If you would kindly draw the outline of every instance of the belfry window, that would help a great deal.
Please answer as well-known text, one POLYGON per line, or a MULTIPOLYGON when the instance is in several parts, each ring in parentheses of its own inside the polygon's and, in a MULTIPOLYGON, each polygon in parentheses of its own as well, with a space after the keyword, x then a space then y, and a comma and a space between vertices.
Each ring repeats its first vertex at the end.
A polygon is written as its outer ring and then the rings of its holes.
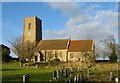
POLYGON ((30 31, 31 27, 31 23, 28 23, 28 28, 30 31))

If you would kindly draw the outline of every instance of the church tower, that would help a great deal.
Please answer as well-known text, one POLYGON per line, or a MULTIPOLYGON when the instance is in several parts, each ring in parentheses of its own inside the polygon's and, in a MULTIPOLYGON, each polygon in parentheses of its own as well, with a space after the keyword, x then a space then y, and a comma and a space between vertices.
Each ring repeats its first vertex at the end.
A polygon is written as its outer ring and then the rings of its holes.
POLYGON ((42 20, 38 18, 35 16, 31 17, 28 17, 24 19, 24 25, 23 38, 23 42, 27 41, 32 42, 40 42, 38 41, 42 40, 42 20))

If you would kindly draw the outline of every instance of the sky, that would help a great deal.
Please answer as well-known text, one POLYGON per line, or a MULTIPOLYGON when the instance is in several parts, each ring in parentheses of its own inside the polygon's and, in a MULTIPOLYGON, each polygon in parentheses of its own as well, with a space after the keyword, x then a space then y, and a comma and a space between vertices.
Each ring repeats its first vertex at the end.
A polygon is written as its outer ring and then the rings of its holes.
POLYGON ((24 20, 25 17, 33 16, 37 16, 38 18, 42 19, 42 30, 43 38, 44 40, 49 39, 64 39, 68 38, 69 35, 71 37, 69 38, 76 40, 81 39, 79 40, 88 39, 92 39, 96 41, 98 41, 102 40, 106 38, 110 35, 114 35, 114 36, 117 42, 118 40, 118 2, 2 2, 2 39, 0 35, 0 40, 1 39, 0 43, 2 43, 10 47, 8 40, 11 40, 19 36, 22 36, 23 32, 23 28, 24 20))

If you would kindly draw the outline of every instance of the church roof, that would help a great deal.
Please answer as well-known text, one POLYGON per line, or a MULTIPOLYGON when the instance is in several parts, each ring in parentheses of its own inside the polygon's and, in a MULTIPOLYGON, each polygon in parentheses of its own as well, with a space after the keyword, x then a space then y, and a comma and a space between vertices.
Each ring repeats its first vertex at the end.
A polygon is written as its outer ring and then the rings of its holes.
POLYGON ((68 39, 63 39, 59 40, 40 40, 40 41, 38 45, 38 49, 43 50, 52 50, 63 49, 67 49, 68 39))
POLYGON ((84 52, 88 51, 92 51, 93 47, 93 40, 71 40, 69 48, 69 50, 67 51, 72 52, 81 52, 86 51, 84 52))

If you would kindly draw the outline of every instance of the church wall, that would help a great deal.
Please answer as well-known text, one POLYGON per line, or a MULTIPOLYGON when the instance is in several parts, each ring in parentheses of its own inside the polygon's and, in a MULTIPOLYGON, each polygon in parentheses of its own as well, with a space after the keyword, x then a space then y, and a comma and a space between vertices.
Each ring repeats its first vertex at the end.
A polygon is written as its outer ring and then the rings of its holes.
POLYGON ((58 57, 60 60, 61 61, 65 62, 66 61, 67 51, 68 50, 58 50, 58 57))
MULTIPOLYGON (((81 52, 68 52, 68 61, 76 61, 85 62, 85 55, 81 52)), ((91 57, 92 55, 92 59, 94 55, 93 56, 93 52, 88 52, 91 57)))
POLYGON ((55 55, 57 55, 58 59, 60 59, 60 61, 66 61, 67 51, 68 50, 41 50, 41 54, 42 53, 44 57, 43 56, 44 60, 45 61, 54 60, 55 59, 55 55))
POLYGON ((84 55, 80 52, 68 52, 68 61, 77 61, 84 62, 85 58, 84 60, 84 55))

